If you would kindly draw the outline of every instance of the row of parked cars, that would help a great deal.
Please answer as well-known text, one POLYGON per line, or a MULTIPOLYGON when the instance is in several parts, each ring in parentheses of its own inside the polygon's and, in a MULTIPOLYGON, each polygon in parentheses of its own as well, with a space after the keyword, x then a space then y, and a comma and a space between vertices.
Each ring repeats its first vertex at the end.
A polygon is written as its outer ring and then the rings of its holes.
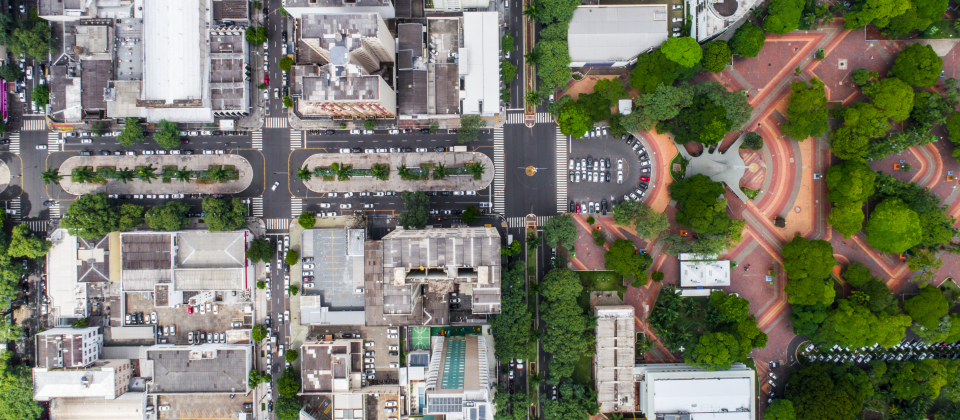
MULTIPOLYGON (((132 150, 124 151, 116 151, 102 150, 96 153, 101 156, 124 156, 138 156, 137 152, 132 150)), ((191 155, 195 154, 195 151, 190 149, 174 149, 169 151, 169 155, 191 155)), ((160 150, 144 150, 139 154, 146 155, 168 155, 168 150, 158 149, 160 150)), ((227 154, 225 150, 220 149, 218 150, 202 150, 202 154, 207 155, 222 155, 227 154)), ((91 156, 95 153, 92 151, 84 150, 80 152, 81 156, 91 156)))
POLYGON ((203 332, 199 331, 192 331, 188 333, 188 344, 194 344, 215 343, 217 344, 222 343, 226 343, 226 334, 224 333, 213 332, 209 333, 203 332))
POLYGON ((157 312, 152 312, 149 316, 145 316, 143 312, 136 312, 138 313, 126 314, 125 319, 125 325, 136 325, 157 324, 157 312))
POLYGON ((392 147, 390 148, 344 148, 340 149, 340 153, 346 154, 353 153, 409 153, 413 152, 418 153, 436 152, 440 153, 448 150, 444 147, 436 147, 431 149, 422 147, 416 148, 403 147, 401 148, 392 147))
POLYGON ((599 213, 606 216, 608 210, 607 199, 603 199, 599 202, 595 203, 591 201, 589 202, 576 203, 575 201, 570 201, 570 213, 575 213, 580 214, 585 213, 589 214, 594 213, 599 213))

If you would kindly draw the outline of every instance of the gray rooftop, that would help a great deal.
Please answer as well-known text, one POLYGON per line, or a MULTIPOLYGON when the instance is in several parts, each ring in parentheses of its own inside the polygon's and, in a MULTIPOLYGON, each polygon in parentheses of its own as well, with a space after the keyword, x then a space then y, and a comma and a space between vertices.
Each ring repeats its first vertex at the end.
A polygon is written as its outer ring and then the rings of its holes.
POLYGON ((457 64, 436 64, 435 76, 436 80, 436 108, 434 113, 442 115, 447 114, 459 114, 460 105, 459 90, 459 70, 457 64))
POLYGON ((350 6, 359 7, 382 6, 390 6, 391 4, 389 0, 358 0, 354 1, 336 0, 285 0, 285 7, 289 8, 292 7, 346 7, 350 6))
POLYGON ((303 77, 303 99, 312 102, 366 101, 379 100, 380 94, 379 89, 381 80, 379 76, 362 76, 359 72, 345 71, 340 68, 328 65, 320 70, 320 76, 314 77, 303 77), (330 80, 328 81, 324 73, 330 73, 330 80), (340 77, 334 77, 339 73, 340 77))
POLYGON ((668 38, 667 8, 665 4, 651 5, 601 6, 581 6, 576 9, 568 30, 568 45, 572 62, 598 62, 627 61, 648 50, 657 47, 668 38))
POLYGON ((356 288, 363 288, 363 240, 359 241, 359 251, 354 237, 358 235, 363 239, 363 230, 336 228, 334 229, 309 229, 302 232, 301 245, 301 256, 306 257, 313 257, 316 268, 314 269, 315 285, 314 290, 304 289, 305 294, 316 292, 322 295, 325 306, 333 310, 363 310, 363 294, 356 294, 356 288))
POLYGON ((121 234, 122 278, 124 291, 152 291, 156 282, 162 280, 170 280, 172 265, 171 235, 167 233, 147 234, 131 234, 121 234))
POLYGON ((77 266, 78 276, 78 281, 83 282, 106 282, 110 281, 109 260, 109 235, 98 239, 91 239, 77 238, 78 244, 77 266))
POLYGON ((81 88, 82 86, 82 105, 85 110, 106 110, 106 102, 104 99, 104 90, 108 87, 108 82, 112 79, 113 71, 113 64, 112 60, 84 60, 81 65, 82 71, 81 88))
POLYGON ((248 19, 248 2, 244 0, 213 0, 213 12, 214 20, 244 20, 248 19))
MULTIPOLYGON (((321 46, 329 49, 328 43, 335 42, 334 37, 337 33, 349 37, 356 35, 363 37, 376 37, 378 32, 378 15, 371 13, 362 14, 304 14, 301 19, 300 29, 302 38, 323 38, 321 46)), ((357 41, 350 50, 361 46, 357 41)))
POLYGON ((200 345, 202 346, 182 347, 171 346, 148 350, 147 359, 153 362, 154 380, 150 387, 150 393, 246 393, 250 358, 248 347, 227 347, 223 345, 200 345))
MULTIPOLYGON (((401 115, 428 114, 428 72, 417 70, 397 70, 397 94, 398 110, 401 115)), ((401 51, 401 60, 398 64, 402 64, 403 51, 401 51)))

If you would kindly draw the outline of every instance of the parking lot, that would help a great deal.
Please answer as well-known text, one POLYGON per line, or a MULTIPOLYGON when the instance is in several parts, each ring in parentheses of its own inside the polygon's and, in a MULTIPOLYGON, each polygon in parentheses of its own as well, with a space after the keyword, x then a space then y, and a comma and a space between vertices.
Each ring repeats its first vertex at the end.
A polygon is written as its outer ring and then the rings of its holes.
POLYGON ((369 327, 356 325, 352 326, 310 326, 308 336, 321 338, 326 335, 332 335, 339 340, 345 334, 351 334, 355 339, 358 335, 366 345, 369 341, 375 344, 371 347, 363 346, 364 358, 364 371, 367 364, 373 364, 376 376, 378 380, 389 376, 393 378, 397 377, 399 358, 399 339, 388 339, 388 329, 395 329, 399 335, 399 327, 369 327), (396 356, 389 355, 391 351, 398 352, 396 356), (369 357, 374 359, 373 363, 366 362, 369 357), (366 354, 372 351, 372 356, 366 354))
MULTIPOLYGON (((595 207, 599 207, 602 200, 607 200, 607 211, 611 210, 614 203, 623 201, 626 194, 632 200, 631 194, 642 200, 642 196, 649 185, 649 177, 653 169, 650 165, 652 161, 641 140, 636 139, 629 141, 610 138, 599 141, 585 141, 573 140, 566 171, 569 175, 573 171, 574 181, 568 184, 568 195, 571 201, 584 207, 589 207, 590 202, 595 203, 595 207), (618 182, 618 171, 622 171, 622 184, 618 182), (610 173, 610 182, 606 181, 606 173, 610 173), (569 164, 569 159, 573 159, 573 170, 569 164), (604 178, 598 182, 590 179, 604 178), (609 159, 610 166, 605 165, 609 159), (576 181, 578 174, 580 181, 576 181)), ((589 213, 589 208, 581 208, 581 213, 589 213)), ((593 213, 602 213, 595 209, 593 213)))
POLYGON ((235 297, 231 293, 227 292, 220 302, 216 302, 217 308, 217 314, 213 313, 212 308, 215 303, 211 302, 211 310, 202 313, 195 307, 192 314, 188 314, 188 304, 180 303, 180 308, 170 307, 154 307, 153 298, 147 299, 140 293, 127 293, 126 298, 126 306, 127 314, 143 313, 145 318, 150 316, 153 311, 157 313, 157 325, 161 327, 174 327, 177 333, 159 337, 168 339, 168 344, 188 344, 190 333, 199 331, 208 335, 215 332, 219 334, 233 328, 232 325, 237 322, 244 323, 244 316, 235 297))
POLYGON ((182 395, 164 394, 156 397, 156 403, 158 419, 237 419, 241 412, 252 413, 253 409, 243 409, 243 403, 253 404, 252 395, 230 394, 235 397, 230 399, 230 395, 216 394, 186 394, 182 395), (162 407, 170 407, 164 410, 158 410, 162 407))

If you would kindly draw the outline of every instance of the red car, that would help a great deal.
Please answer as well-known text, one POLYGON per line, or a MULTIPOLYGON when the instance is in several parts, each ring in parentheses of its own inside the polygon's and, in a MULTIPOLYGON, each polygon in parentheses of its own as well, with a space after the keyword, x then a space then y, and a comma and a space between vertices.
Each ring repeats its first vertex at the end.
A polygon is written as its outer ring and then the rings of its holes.
POLYGON ((192 314, 193 312, 193 307, 189 305, 187 307, 188 314, 192 314))
POLYGON ((269 76, 270 75, 266 74, 264 76, 264 84, 270 85, 269 84, 269 76))
POLYGON ((576 210, 577 214, 580 214, 581 212, 581 208, 580 204, 577 204, 576 206, 576 210))
POLYGON ((649 182, 650 178, 645 176, 641 176, 640 179, 641 182, 649 182))

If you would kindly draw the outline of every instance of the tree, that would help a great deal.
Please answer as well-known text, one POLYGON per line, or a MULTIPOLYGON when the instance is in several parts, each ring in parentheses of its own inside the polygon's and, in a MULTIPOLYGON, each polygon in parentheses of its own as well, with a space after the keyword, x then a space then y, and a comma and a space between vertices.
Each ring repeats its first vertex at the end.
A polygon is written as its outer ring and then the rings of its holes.
MULTIPOLYGON (((535 350, 532 339, 532 332, 530 328, 532 320, 532 313, 528 309, 524 275, 525 267, 523 261, 515 261, 502 271, 501 282, 501 310, 499 314, 491 315, 490 322, 493 336, 497 344, 495 348, 496 357, 501 360, 506 360, 518 358, 527 359, 535 350)), ((520 241, 514 241, 513 244, 519 245, 520 241)))
POLYGON ((629 95, 626 89, 622 84, 619 79, 613 78, 605 78, 597 81, 597 82, 594 86, 594 93, 598 95, 608 102, 612 104, 616 103, 620 99, 628 98, 629 95))
POLYGON ((816 363, 803 366, 793 371, 786 389, 785 397, 793 402, 797 420, 846 420, 854 418, 860 414, 866 399, 873 391, 866 374, 862 370, 858 369, 847 372, 841 367, 823 363, 816 363))
POLYGON ((89 317, 85 317, 76 320, 71 323, 71 328, 80 329, 87 328, 89 325, 89 317))
POLYGON ((659 48, 648 53, 640 54, 637 58, 637 63, 630 76, 629 83, 630 87, 639 89, 641 93, 653 93, 659 85, 672 86, 678 75, 680 66, 675 62, 668 59, 659 48))
POLYGON ((486 126, 486 121, 479 115, 462 115, 460 121, 461 125, 457 133, 457 140, 459 144, 464 144, 475 140, 478 138, 481 128, 486 126))
POLYGON ((164 230, 168 231, 185 229, 189 224, 190 219, 187 216, 190 210, 190 205, 179 201, 171 201, 163 205, 154 206, 147 211, 145 215, 145 221, 150 228, 156 230, 164 230))
POLYGON ((267 42, 267 31, 265 27, 257 26, 248 27, 245 35, 246 41, 254 46, 258 46, 267 42))
POLYGON ((292 349, 288 349, 284 354, 284 357, 287 363, 293 363, 298 357, 298 353, 297 351, 292 349))
POLYGON ((6 81, 10 82, 19 80, 23 76, 22 72, 18 66, 12 63, 8 63, 0 66, 0 77, 6 81))
POLYGON ((311 212, 302 212, 298 219, 298 223, 302 228, 307 229, 313 228, 316 222, 316 215, 311 212))
POLYGON ((740 350, 736 337, 730 334, 721 332, 712 332, 700 336, 698 343, 694 346, 687 349, 684 353, 684 361, 690 365, 710 371, 717 370, 725 370, 730 369, 736 360, 740 350))
MULTIPOLYGON (((567 42, 562 40, 542 40, 534 46, 533 52, 538 57, 535 61, 537 68, 537 74, 541 81, 540 87, 546 89, 554 89, 562 86, 568 82, 571 78, 569 67, 571 60, 569 55, 567 42)), ((550 3, 559 3, 559 1, 550 1, 550 3)), ((573 0, 578 4, 579 0, 573 0)))
POLYGON ((300 262, 300 257, 298 252, 294 250, 291 249, 286 252, 285 258, 285 262, 289 265, 293 266, 300 262))
POLYGON ((246 224, 247 208, 241 199, 235 197, 231 200, 216 198, 208 196, 203 199, 202 208, 205 214, 204 219, 208 226, 208 230, 212 232, 219 231, 229 231, 241 228, 246 224))
POLYGON ((943 364, 940 360, 932 359, 906 361, 901 363, 890 363, 886 376, 889 382, 889 388, 893 397, 904 401, 908 401, 923 398, 935 399, 939 396, 941 388, 947 383, 947 374, 943 364))
POLYGON ((636 282, 631 282, 637 287, 644 286, 647 282, 648 275, 647 270, 652 262, 652 258, 649 254, 638 252, 633 242, 625 239, 616 239, 604 255, 605 260, 604 267, 615 272, 628 279, 636 279, 636 282))
POLYGON ((863 202, 852 202, 837 205, 832 209, 830 214, 827 219, 828 223, 833 226, 836 231, 841 234, 847 239, 851 237, 862 229, 865 216, 862 210, 863 202))
POLYGON ((269 373, 257 371, 256 369, 251 369, 249 375, 249 386, 251 389, 256 388, 259 384, 268 383, 272 381, 272 377, 269 373))
POLYGON ((596 326, 592 316, 585 315, 576 300, 583 289, 578 276, 571 270, 556 268, 546 274, 540 284, 540 292, 545 301, 540 306, 542 319, 547 320, 546 330, 541 340, 543 349, 552 355, 549 364, 551 375, 555 378, 570 377, 581 355, 590 355, 594 349, 594 335, 585 333, 596 326))
POLYGON ((882 252, 900 254, 921 242, 922 233, 918 214, 899 198, 887 198, 877 206, 871 214, 865 228, 867 243, 872 247, 882 252))
POLYGON ((26 224, 19 224, 14 227, 12 231, 11 241, 7 249, 7 254, 12 257, 26 257, 32 259, 38 258, 46 255, 52 245, 50 241, 43 240, 35 236, 26 224))
POLYGON ((904 301, 904 312, 908 315, 918 324, 929 330, 936 329, 942 317, 946 315, 950 309, 950 305, 941 291, 937 288, 925 283, 920 286, 918 294, 904 301))
POLYGON ((898 78, 897 77, 883 79, 879 82, 865 88, 864 92, 871 97, 872 103, 878 108, 882 110, 885 116, 891 119, 895 122, 900 122, 908 118, 913 107, 914 97, 913 88, 909 85, 898 78))
POLYGON ((123 130, 117 138, 119 144, 125 147, 130 147, 137 143, 145 140, 143 129, 139 122, 139 120, 135 118, 126 118, 123 130))
POLYGON ((871 23, 880 28, 884 28, 890 23, 890 19, 906 12, 910 5, 910 1, 906 0, 866 0, 858 5, 858 9, 844 15, 845 24, 844 29, 850 29, 861 28, 871 23))
POLYGON ((829 129, 827 111, 825 107, 826 100, 824 83, 818 78, 813 77, 809 88, 805 82, 795 82, 791 84, 791 90, 790 105, 787 111, 788 121, 782 125, 782 130, 784 134, 798 141, 802 141, 809 137, 820 137, 829 129))
POLYGON ((88 239, 98 239, 109 233, 117 230, 120 216, 118 209, 113 206, 113 201, 107 197, 107 193, 99 193, 85 194, 70 204, 60 222, 61 227, 67 229, 72 235, 88 239))
POLYGON ((676 215, 676 223, 688 227, 699 233, 706 235, 720 234, 730 227, 731 218, 726 214, 726 201, 721 197, 725 190, 722 183, 713 181, 705 175, 699 174, 692 177, 677 181, 669 186, 670 196, 677 201, 680 208, 676 215))
POLYGON ((744 140, 741 144, 740 149, 760 150, 763 148, 764 142, 763 137, 759 134, 755 132, 748 132, 745 136, 744 140))
POLYGON ((851 76, 851 80, 856 84, 861 87, 867 85, 871 80, 875 79, 879 79, 879 75, 877 72, 869 71, 864 68, 857 68, 851 76))
POLYGON ((580 4, 577 0, 535 0, 533 3, 533 17, 544 26, 549 25, 555 22, 562 23, 568 22, 572 20, 573 14, 576 9, 580 4))
POLYGON ((463 213, 461 214, 461 218, 465 224, 466 223, 471 224, 476 222, 480 218, 481 214, 479 210, 473 205, 467 205, 463 213))
POLYGON ((59 174, 58 168, 52 168, 45 171, 41 172, 40 176, 41 182, 42 180, 46 186, 52 183, 59 183, 63 176, 59 174))
POLYGON ((256 263, 263 261, 270 261, 272 258, 274 250, 273 245, 268 240, 261 238, 256 238, 250 243, 249 247, 245 253, 247 259, 251 260, 251 262, 256 263))
POLYGON ((783 266, 788 275, 789 281, 785 288, 785 292, 789 295, 788 302, 795 305, 814 305, 818 303, 829 305, 833 302, 835 294, 833 287, 825 280, 830 274, 832 269, 836 264, 836 260, 833 256, 833 249, 829 242, 822 240, 809 240, 796 235, 793 240, 785 244, 782 249, 783 266))
POLYGON ((793 325, 793 330, 794 334, 812 336, 826 319, 827 315, 826 306, 820 302, 814 305, 792 305, 792 312, 790 319, 793 325))
POLYGON ((402 192, 401 197, 404 202, 404 212, 400 214, 399 219, 400 224, 406 229, 423 229, 426 225, 429 218, 430 202, 430 198, 424 192, 402 192))
POLYGON ((862 202, 874 194, 875 190, 876 173, 867 165, 858 161, 844 161, 839 164, 834 165, 829 168, 825 177, 828 189, 828 199, 835 204, 846 204, 862 202))
POLYGON ((11 419, 38 419, 45 409, 34 399, 34 385, 30 368, 23 365, 11 365, 10 357, 15 353, 11 351, 4 351, 0 357, 0 392, 5 397, 0 400, 0 418, 11 419))
MULTIPOLYGON (((578 420, 587 420, 599 412, 599 408, 596 391, 584 385, 572 383, 571 381, 560 381, 559 391, 564 397, 555 400, 548 398, 545 394, 540 397, 543 402, 544 418, 551 419, 578 420)), ((513 420, 523 420, 527 418, 527 410, 517 410, 529 404, 516 404, 513 412, 521 415, 513 420)))
POLYGON ((747 22, 742 24, 735 32, 729 43, 732 54, 736 54, 745 58, 752 58, 757 56, 764 45, 766 37, 762 28, 751 23, 747 22))
POLYGON ((265 281, 259 281, 255 284, 257 288, 262 290, 265 289, 266 285, 265 281))
POLYGON ((716 73, 722 72, 726 66, 732 60, 732 52, 726 41, 712 41, 705 44, 702 51, 703 57, 703 69, 716 73))
POLYGON ((286 368, 280 377, 277 382, 277 392, 283 397, 290 398, 295 397, 300 388, 300 374, 291 368, 286 368))
POLYGON ((699 95, 694 98, 691 106, 680 110, 676 118, 668 124, 669 131, 675 135, 674 141, 681 145, 690 142, 700 143, 708 146, 716 144, 723 140, 725 134, 734 126, 726 117, 726 112, 725 108, 714 103, 705 96, 699 95))
POLYGON ((278 62, 278 66, 281 70, 285 72, 289 72, 293 64, 295 64, 293 58, 288 55, 283 55, 278 62))
POLYGON ((800 21, 805 4, 804 0, 771 0, 766 10, 768 15, 763 22, 763 30, 781 35, 791 32, 799 28, 800 21))
POLYGON ((635 200, 626 200, 613 205, 613 219, 616 224, 627 227, 635 227, 638 236, 652 242, 665 230, 669 227, 669 221, 666 214, 656 212, 648 205, 642 202, 635 200))
POLYGON ((898 54, 894 64, 890 71, 890 76, 896 77, 911 85, 919 87, 927 87, 934 86, 938 77, 941 73, 941 69, 943 61, 933 49, 930 45, 912 44, 905 48, 898 54))
POLYGON ((507 61, 502 61, 500 64, 501 79, 505 85, 509 85, 516 77, 517 67, 511 63, 507 61))
POLYGON ((826 346, 839 345, 843 347, 857 347, 870 346, 878 343, 884 347, 890 347, 899 343, 905 335, 906 329, 911 323, 910 317, 902 314, 890 315, 884 312, 876 314, 872 312, 866 307, 846 299, 840 299, 836 309, 828 311, 828 315, 823 324, 811 338, 819 345, 826 346))
POLYGON ((258 324, 253 327, 251 333, 251 337, 255 342, 259 342, 266 338, 267 334, 267 330, 262 324, 258 324))
POLYGON ((292 108, 293 106, 293 101, 292 97, 288 96, 284 96, 282 100, 283 106, 285 108, 292 108))
POLYGON ((653 120, 658 121, 665 121, 676 117, 682 109, 689 107, 693 104, 693 100, 695 92, 693 86, 689 84, 682 84, 677 87, 666 85, 658 85, 652 93, 642 95, 635 100, 636 104, 642 107, 641 111, 647 116, 653 120))
POLYGON ((561 108, 557 123, 560 129, 561 133, 575 137, 582 138, 586 132, 593 128, 593 122, 586 108, 581 104, 577 102, 570 102, 561 108))
POLYGON ((671 37, 661 44, 661 49, 666 58, 677 63, 678 65, 689 68, 692 67, 703 58, 703 51, 701 47, 694 38, 687 36, 671 37))
POLYGON ((948 135, 949 140, 956 145, 960 144, 960 112, 954 111, 949 114, 946 121, 946 128, 948 135))
POLYGON ((738 323, 748 315, 749 311, 749 301, 738 296, 729 295, 722 291, 714 291, 709 296, 707 307, 707 317, 710 321, 718 324, 729 323, 738 323))
POLYGON ((511 52, 515 50, 514 39, 509 33, 505 33, 501 40, 501 50, 504 52, 511 52))
POLYGON ((46 105, 49 104, 49 97, 50 93, 48 85, 45 84, 34 87, 31 93, 31 97, 33 102, 41 109, 45 109, 46 105))
POLYGON ((18 22, 18 27, 11 32, 7 39, 6 46, 8 50, 14 56, 25 55, 30 56, 42 61, 47 59, 47 55, 51 52, 51 29, 48 23, 34 14, 29 20, 23 20, 18 22))
POLYGON ((153 137, 156 143, 161 147, 168 150, 179 146, 181 143, 176 123, 170 122, 164 119, 161 119, 158 124, 160 129, 154 133, 153 137))
POLYGON ((142 206, 131 204, 124 204, 120 206, 120 216, 117 228, 120 231, 128 231, 133 230, 144 223, 144 214, 145 208, 142 206))
POLYGON ((763 420, 796 420, 793 403, 789 400, 785 399, 775 399, 764 411, 763 420))
POLYGON ((575 223, 569 214, 563 214, 550 218, 543 226, 544 242, 551 247, 555 247, 558 243, 565 248, 569 249, 573 249, 575 243, 577 238, 577 228, 575 223))
POLYGON ((274 414, 278 420, 296 420, 300 418, 300 412, 303 407, 298 398, 292 397, 282 397, 277 400, 275 408, 274 414))
POLYGON ((888 120, 879 109, 870 103, 858 102, 840 112, 844 124, 830 134, 830 149, 838 157, 845 160, 860 160, 867 151, 868 143, 871 138, 882 136, 890 127, 888 120))

